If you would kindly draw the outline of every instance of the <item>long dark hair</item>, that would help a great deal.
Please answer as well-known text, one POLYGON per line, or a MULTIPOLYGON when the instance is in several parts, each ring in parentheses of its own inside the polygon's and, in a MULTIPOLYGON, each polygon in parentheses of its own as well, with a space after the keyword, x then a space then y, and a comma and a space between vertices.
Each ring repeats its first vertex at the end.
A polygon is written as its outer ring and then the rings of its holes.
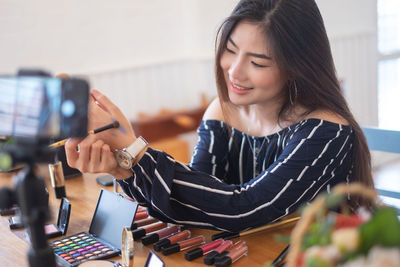
POLYGON ((290 100, 290 93, 293 101, 307 108, 307 114, 318 109, 328 110, 340 115, 348 121, 355 134, 352 159, 352 180, 361 182, 369 187, 373 187, 370 153, 365 138, 360 127, 351 112, 342 93, 336 73, 329 42, 322 17, 314 0, 241 0, 234 9, 232 13, 224 22, 219 29, 216 42, 216 53, 215 68, 217 87, 223 110, 225 115, 227 110, 232 106, 229 100, 227 87, 220 61, 226 47, 227 41, 235 26, 241 21, 255 23, 264 31, 266 40, 274 58, 280 70, 287 75, 288 79, 285 90, 287 97, 279 113, 280 120, 289 114, 293 106, 290 100), (294 84, 297 88, 297 94, 293 93, 294 84))

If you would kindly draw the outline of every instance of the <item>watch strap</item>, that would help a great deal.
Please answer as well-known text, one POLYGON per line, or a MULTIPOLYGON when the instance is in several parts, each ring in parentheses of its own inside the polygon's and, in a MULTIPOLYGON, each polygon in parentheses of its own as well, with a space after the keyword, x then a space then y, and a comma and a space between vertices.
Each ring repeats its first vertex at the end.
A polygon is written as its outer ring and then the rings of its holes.
POLYGON ((126 148, 126 150, 133 158, 134 161, 138 155, 147 147, 148 143, 142 136, 139 136, 130 146, 126 148))

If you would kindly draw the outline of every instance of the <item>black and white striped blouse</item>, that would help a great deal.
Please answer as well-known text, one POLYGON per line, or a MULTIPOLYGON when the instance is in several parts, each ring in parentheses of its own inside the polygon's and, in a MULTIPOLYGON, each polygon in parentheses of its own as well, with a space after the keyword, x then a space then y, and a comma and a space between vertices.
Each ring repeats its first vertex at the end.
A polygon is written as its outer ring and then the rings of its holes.
POLYGON ((250 136, 220 121, 212 120, 203 121, 198 129, 199 139, 191 163, 187 166, 176 161, 166 153, 149 148, 138 164, 133 167, 133 176, 119 182, 125 192, 147 207, 151 215, 165 221, 205 228, 233 231, 239 231, 274 221, 294 211, 303 203, 310 201, 321 191, 329 191, 331 187, 340 182, 349 182, 351 173, 352 144, 354 137, 351 127, 318 119, 309 119, 301 121, 274 134, 263 137, 250 136))

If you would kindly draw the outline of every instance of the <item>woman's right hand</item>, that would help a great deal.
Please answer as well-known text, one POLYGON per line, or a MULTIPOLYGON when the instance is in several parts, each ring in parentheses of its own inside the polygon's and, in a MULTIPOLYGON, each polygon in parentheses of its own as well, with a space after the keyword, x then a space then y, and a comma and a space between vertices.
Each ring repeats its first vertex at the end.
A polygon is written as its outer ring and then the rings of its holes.
POLYGON ((69 139, 65 145, 66 155, 68 165, 79 170, 83 173, 108 173, 119 179, 124 179, 132 176, 132 172, 122 168, 118 165, 113 152, 108 144, 104 143, 104 141, 98 138, 97 134, 91 134, 83 139, 69 139))

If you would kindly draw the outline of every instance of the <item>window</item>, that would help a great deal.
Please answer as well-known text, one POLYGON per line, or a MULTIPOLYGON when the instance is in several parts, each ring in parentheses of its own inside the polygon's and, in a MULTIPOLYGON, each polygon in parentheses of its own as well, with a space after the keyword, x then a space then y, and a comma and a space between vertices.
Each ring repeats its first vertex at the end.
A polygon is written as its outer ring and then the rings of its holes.
POLYGON ((379 127, 400 130, 400 119, 398 114, 400 114, 400 0, 377 0, 378 37, 378 107, 378 113, 379 127))

